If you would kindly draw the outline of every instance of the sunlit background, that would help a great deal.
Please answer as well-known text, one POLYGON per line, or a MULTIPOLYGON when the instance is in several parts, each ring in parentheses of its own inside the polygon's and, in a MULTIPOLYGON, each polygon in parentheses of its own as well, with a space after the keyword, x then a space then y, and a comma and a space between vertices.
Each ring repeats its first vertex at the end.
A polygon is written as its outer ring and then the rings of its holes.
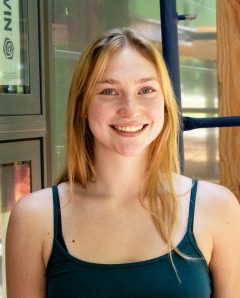
MULTIPOLYGON (((53 179, 56 178, 64 163, 64 117, 69 85, 76 62, 84 47, 94 38, 106 30, 115 27, 131 27, 153 41, 161 51, 160 9, 158 0, 143 1, 139 0, 103 1, 78 1, 72 0, 67 1, 53 0, 52 19, 52 43, 53 65, 51 109, 52 129, 52 141, 53 179)), ((178 27, 179 43, 182 99, 183 115, 197 117, 218 116, 217 76, 216 71, 216 1, 207 0, 177 0, 177 9, 179 14, 193 13, 198 15, 197 19, 190 21, 179 21, 178 27)), ((218 155, 218 127, 209 129, 201 129, 190 131, 184 133, 185 174, 194 177, 219 182, 218 155)))
MULTIPOLYGON (((161 27, 159 0, 49 0, 51 26, 50 35, 50 107, 52 172, 52 182, 56 179, 63 166, 65 157, 65 116, 66 104, 70 82, 77 60, 88 43, 108 29, 116 27, 131 27, 151 40, 161 52, 162 48, 161 27)), ((178 14, 198 14, 197 20, 189 21, 179 21, 178 27, 182 102, 183 115, 197 117, 218 116, 218 108, 217 79, 216 62, 216 1, 210 0, 177 0, 177 6, 178 14)), ((219 142, 219 128, 200 129, 184 132, 185 174, 189 176, 219 183, 219 152, 218 148, 219 142)), ((6 227, 10 211, 14 203, 21 197, 32 190, 31 186, 35 177, 32 173, 32 164, 27 158, 20 161, 11 161, 9 157, 9 162, 0 164, 0 192, 1 212, 0 223, 1 229, 0 234, 0 256, 5 254, 3 250, 5 239, 6 227)), ((32 92, 29 79, 32 66, 29 62, 29 50, 31 46, 28 41, 28 21, 27 0, 19 0, 20 14, 21 72, 19 85, 13 86, 0 86, 0 93, 28 94, 32 92)), ((23 144, 21 152, 27 151, 32 152, 33 159, 39 159, 35 164, 36 172, 41 173, 41 166, 40 141, 33 140, 31 145, 29 141, 27 147, 23 144)), ((0 257, 0 264, 0 298, 5 297, 5 273, 4 258, 0 257)), ((35 189, 40 188, 41 181, 37 183, 35 189)), ((20 142, 17 147, 11 150, 18 150, 20 142)), ((8 149, 3 150, 7 156, 8 149)))

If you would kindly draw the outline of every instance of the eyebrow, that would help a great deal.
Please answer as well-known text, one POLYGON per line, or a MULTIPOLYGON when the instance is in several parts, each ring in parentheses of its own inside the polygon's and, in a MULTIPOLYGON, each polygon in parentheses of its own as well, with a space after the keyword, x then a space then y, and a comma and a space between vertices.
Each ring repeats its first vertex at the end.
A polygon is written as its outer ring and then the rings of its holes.
MULTIPOLYGON (((102 84, 106 83, 111 84, 117 84, 121 83, 120 81, 115 79, 109 78, 105 79, 102 80, 98 81, 97 80, 97 84, 102 84)), ((143 83, 151 81, 157 81, 159 84, 159 80, 155 77, 145 77, 147 78, 142 78, 134 82, 137 84, 138 83, 143 83)))

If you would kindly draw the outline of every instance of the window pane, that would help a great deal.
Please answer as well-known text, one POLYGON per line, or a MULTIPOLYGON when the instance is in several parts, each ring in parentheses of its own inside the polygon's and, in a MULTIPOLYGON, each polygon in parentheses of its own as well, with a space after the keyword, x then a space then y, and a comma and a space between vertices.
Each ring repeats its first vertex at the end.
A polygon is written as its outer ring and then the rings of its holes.
POLYGON ((144 1, 134 0, 80 0, 65 0, 67 1, 52 0, 52 41, 53 67, 51 108, 52 136, 53 180, 57 177, 63 165, 65 152, 64 143, 64 131, 66 103, 67 99, 70 81, 77 61, 83 49, 88 43, 108 29, 118 27, 131 27, 154 41, 160 50, 161 31, 160 24, 160 15, 159 0, 144 1))
POLYGON ((185 160, 185 166, 188 173, 187 174, 191 177, 204 178, 209 181, 218 181, 217 178, 219 176, 218 161, 219 163, 218 143, 219 139, 218 138, 219 128, 209 128, 207 129, 198 129, 184 132, 185 160))
POLYGON ((0 264, 1 268, 0 273, 0 297, 3 297, 4 293, 6 293, 5 284, 5 261, 4 252, 6 232, 7 225, 11 209, 17 200, 18 200, 23 196, 27 194, 31 191, 31 161, 20 161, 0 165, 0 204, 1 202, 0 211, 0 264))
MULTIPOLYGON (((218 106, 216 56, 216 1, 202 0, 204 1, 190 0, 177 0, 177 9, 179 14, 188 14, 196 13, 198 16, 196 20, 190 21, 180 21, 178 25, 180 60, 181 87, 182 93, 182 99, 183 115, 193 117, 203 117, 218 116, 218 106)), ((219 180, 218 161, 218 128, 214 129, 200 129, 187 132, 184 132, 185 162, 185 174, 217 182, 219 180)))
POLYGON ((14 0, 10 2, 8 1, 1 1, 0 8, 0 25, 1 23, 0 42, 1 47, 0 56, 0 93, 11 94, 17 94, 30 93, 29 74, 29 62, 28 39, 28 9, 27 0, 14 0))

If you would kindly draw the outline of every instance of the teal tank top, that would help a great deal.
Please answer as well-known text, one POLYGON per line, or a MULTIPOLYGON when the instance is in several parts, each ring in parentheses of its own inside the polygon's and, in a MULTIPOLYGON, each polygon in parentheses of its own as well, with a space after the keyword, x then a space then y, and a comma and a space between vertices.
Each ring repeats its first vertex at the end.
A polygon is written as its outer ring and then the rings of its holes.
POLYGON ((186 260, 173 252, 172 257, 178 273, 178 278, 175 272, 172 265, 168 254, 142 261, 129 263, 117 264, 102 264, 89 262, 81 260, 69 254, 62 235, 61 216, 57 186, 53 186, 54 224, 54 235, 52 252, 47 267, 47 297, 50 298, 107 298, 127 297, 136 298, 200 298, 209 298, 211 295, 211 278, 206 261, 196 243, 193 233, 193 224, 197 185, 198 181, 194 179, 191 193, 187 231, 177 247, 182 252, 189 256, 195 257, 195 260, 186 260))

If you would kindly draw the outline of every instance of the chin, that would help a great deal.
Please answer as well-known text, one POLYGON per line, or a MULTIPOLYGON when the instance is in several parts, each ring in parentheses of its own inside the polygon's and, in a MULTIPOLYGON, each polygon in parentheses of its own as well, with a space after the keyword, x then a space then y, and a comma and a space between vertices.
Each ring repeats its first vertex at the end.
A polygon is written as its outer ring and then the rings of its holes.
POLYGON ((120 155, 124 157, 133 157, 139 155, 139 153, 136 153, 129 152, 125 153, 117 153, 120 155))
POLYGON ((118 154, 125 157, 132 157, 141 155, 145 153, 146 152, 146 148, 136 149, 138 148, 130 148, 132 149, 123 150, 125 149, 119 150, 117 150, 117 154, 118 154))

